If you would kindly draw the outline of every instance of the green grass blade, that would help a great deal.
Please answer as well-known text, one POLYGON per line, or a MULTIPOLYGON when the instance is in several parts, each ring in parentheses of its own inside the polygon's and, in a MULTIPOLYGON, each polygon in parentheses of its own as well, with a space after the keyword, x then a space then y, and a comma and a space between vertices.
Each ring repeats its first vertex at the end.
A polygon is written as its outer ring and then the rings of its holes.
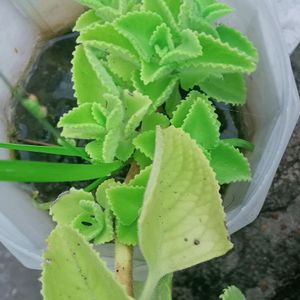
POLYGON ((0 143, 0 148, 11 149, 11 150, 22 151, 33 152, 49 154, 67 156, 76 156, 80 157, 84 156, 88 157, 84 149, 80 147, 76 147, 76 151, 72 148, 68 148, 60 146, 41 146, 22 144, 4 143, 0 143))
POLYGON ((107 177, 123 165, 119 162, 115 162, 107 164, 97 164, 93 165, 89 164, 72 164, 58 163, 36 162, 27 161, 9 160, 0 160, 0 181, 27 182, 62 182, 83 181, 107 177))

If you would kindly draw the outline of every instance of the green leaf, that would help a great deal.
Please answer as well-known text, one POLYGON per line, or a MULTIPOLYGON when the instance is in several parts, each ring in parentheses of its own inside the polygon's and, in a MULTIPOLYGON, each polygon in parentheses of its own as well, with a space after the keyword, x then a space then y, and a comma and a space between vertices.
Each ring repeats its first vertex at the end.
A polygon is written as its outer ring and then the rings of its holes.
POLYGON ((50 215, 52 215, 54 221, 61 225, 70 225, 76 217, 84 211, 80 205, 80 201, 84 200, 94 202, 93 194, 89 193, 82 190, 76 190, 75 188, 71 188, 68 192, 61 194, 56 201, 50 208, 50 215))
POLYGON ((183 61, 184 61, 201 56, 202 52, 202 48, 199 42, 199 41, 198 37, 196 33, 189 29, 186 29, 181 31, 181 44, 173 50, 167 53, 161 60, 161 64, 179 63, 183 61))
POLYGON ((86 145, 85 149, 89 156, 94 160, 99 161, 103 161, 103 140, 96 140, 91 142, 86 145))
POLYGON ((141 79, 145 85, 149 85, 148 84, 156 81, 157 80, 161 80, 170 75, 170 74, 175 68, 174 66, 170 65, 165 65, 161 66, 158 62, 154 61, 146 62, 147 61, 142 61, 141 68, 141 79))
POLYGON ((167 52, 174 49, 174 45, 173 38, 170 28, 164 23, 160 24, 153 33, 151 37, 149 42, 150 46, 154 47, 154 48, 156 52, 159 57, 163 57, 167 52))
POLYGON ((103 182, 98 188, 96 192, 96 200, 103 208, 108 209, 110 208, 109 200, 108 200, 106 191, 110 188, 115 186, 119 186, 121 184, 117 182, 112 178, 103 182))
POLYGON ((123 185, 119 186, 112 187, 107 190, 107 194, 113 213, 117 217, 118 221, 124 225, 130 225, 137 220, 140 210, 142 206, 145 189, 144 187, 123 185))
POLYGON ((123 101, 125 109, 125 122, 126 124, 124 130, 124 134, 125 138, 128 138, 140 124, 143 118, 146 114, 149 108, 152 103, 149 97, 143 95, 136 91, 132 93, 127 90, 125 90, 123 94, 123 101))
POLYGON ((103 144, 103 152, 102 154, 104 162, 108 163, 112 163, 113 162, 116 155, 117 150, 119 146, 121 137, 121 128, 112 128, 105 137, 103 144))
POLYGON ((137 245, 138 241, 138 233, 137 220, 130 225, 124 225, 120 222, 116 222, 116 231, 117 237, 119 242, 126 245, 137 245))
POLYGON ((144 203, 139 221, 139 239, 140 247, 149 267, 149 275, 141 300, 149 299, 159 280, 167 274, 184 269, 222 255, 232 248, 232 244, 228 241, 228 233, 224 224, 225 216, 219 191, 218 183, 206 157, 196 143, 180 129, 170 127, 162 130, 157 128, 156 139, 156 151, 152 170, 145 194, 144 203))
POLYGON ((75 218, 72 223, 72 226, 79 231, 79 233, 83 235, 88 241, 90 241, 95 238, 98 234, 100 234, 104 227, 104 220, 103 218, 102 222, 98 222, 92 214, 88 212, 83 212, 75 218))
POLYGON ((191 29, 198 32, 199 33, 203 32, 216 38, 219 38, 219 35, 214 26, 208 22, 204 19, 197 17, 192 17, 194 18, 190 18, 189 26, 190 28, 191 29))
POLYGON ((49 154, 67 156, 77 156, 79 157, 86 156, 86 152, 85 152, 84 148, 79 147, 75 147, 75 148, 76 149, 59 146, 40 146, 24 144, 3 143, 0 143, 0 148, 10 149, 13 150, 20 151, 33 152, 49 154))
POLYGON ((91 26, 93 26, 101 22, 101 19, 96 15, 94 10, 89 10, 85 12, 77 19, 75 27, 74 26, 73 31, 80 31, 86 30, 91 26))
POLYGON ((223 294, 218 297, 222 300, 246 300, 245 296, 242 293, 238 288, 234 286, 229 286, 231 287, 225 288, 223 294))
POLYGON ((136 71, 137 67, 133 63, 128 60, 124 59, 121 55, 115 54, 110 54, 107 59, 108 66, 111 71, 112 72, 126 82, 130 82, 130 80, 134 72, 136 71))
POLYGON ((62 127, 68 125, 89 124, 93 124, 91 125, 97 124, 97 123, 92 113, 92 103, 86 103, 74 108, 66 113, 61 117, 57 126, 62 127))
POLYGON ((68 226, 58 226, 50 235, 48 239, 48 248, 44 255, 42 278, 42 294, 45 300, 76 300, 89 299, 98 300, 109 299, 128 300, 133 299, 126 295, 125 289, 115 280, 114 276, 108 269, 105 263, 100 259, 98 255, 77 231, 68 226))
POLYGON ((171 123, 176 127, 181 127, 184 123, 184 121, 190 110, 198 98, 198 97, 202 97, 204 96, 200 93, 195 91, 191 91, 188 96, 185 100, 180 102, 177 106, 176 109, 173 114, 173 118, 171 119, 171 123))
POLYGON ((202 14, 206 21, 210 23, 213 23, 219 19, 233 12, 234 11, 231 7, 224 3, 216 3, 209 5, 203 10, 202 14))
POLYGON ((236 73, 231 74, 224 74, 222 78, 210 77, 204 81, 200 82, 201 89, 210 97, 217 99, 219 101, 223 102, 238 105, 243 105, 246 101, 246 85, 245 80, 242 74, 236 73))
POLYGON ((256 62, 258 61, 258 54, 257 50, 254 46, 248 39, 246 36, 245 36, 240 32, 231 27, 225 25, 221 25, 216 28, 216 29, 222 42, 224 43, 228 43, 232 48, 235 48, 249 56, 256 62))
POLYGON ((98 244, 104 244, 110 242, 114 239, 114 234, 113 221, 112 212, 108 209, 106 209, 104 213, 105 214, 105 218, 104 227, 100 234, 97 235, 94 240, 93 243, 97 245, 98 244))
MULTIPOLYGON (((132 142, 133 137, 129 137, 128 139, 121 140, 119 144, 116 152, 116 156, 119 160, 123 161, 127 161, 132 155, 134 151, 134 146, 132 142)), ((133 136, 135 136, 134 134, 133 136)))
POLYGON ((85 51, 82 45, 77 46, 73 55, 73 61, 72 59, 73 68, 72 68, 74 88, 75 92, 75 96, 80 104, 88 102, 97 102, 102 103, 103 94, 108 92, 107 91, 106 87, 101 83, 101 79, 99 79, 95 70, 94 70, 86 56, 85 51))
POLYGON ((218 144, 220 136, 219 130, 221 125, 219 121, 218 122, 218 117, 212 104, 207 98, 202 95, 202 96, 198 98, 190 109, 183 123, 182 128, 185 132, 189 133, 192 138, 202 147, 206 149, 212 149, 218 144))
POLYGON ((129 13, 121 17, 115 21, 115 25, 117 30, 132 43, 134 47, 139 54, 141 58, 149 63, 151 58, 154 53, 154 48, 150 46, 149 41, 151 37, 157 26, 159 26, 162 22, 161 17, 155 13, 142 11, 136 11, 138 12, 129 13))
POLYGON ((90 45, 97 48, 101 50, 107 50, 111 53, 120 55, 123 59, 127 60, 133 63, 138 63, 137 56, 138 55, 136 51, 132 45, 127 38, 126 38, 116 30, 114 26, 110 23, 106 23, 104 24, 100 24, 92 27, 85 31, 81 33, 80 37, 78 38, 78 42, 90 45))
POLYGON ((203 55, 187 62, 185 66, 182 66, 181 70, 185 70, 187 68, 195 67, 201 70, 202 74, 205 71, 207 75, 221 74, 228 73, 233 73, 237 72, 241 73, 245 72, 249 73, 254 71, 256 69, 256 65, 253 61, 252 58, 240 51, 235 48, 231 48, 227 43, 224 43, 219 40, 214 38, 210 35, 204 33, 200 33, 199 36, 200 44, 202 45, 203 55))
POLYGON ((169 7, 164 0, 144 0, 143 3, 144 9, 147 11, 151 11, 158 14, 162 19, 164 23, 168 25, 168 26, 172 31, 174 35, 178 35, 179 29, 177 24, 172 13, 169 8, 169 7))
POLYGON ((159 80, 149 83, 146 86, 141 79, 139 74, 136 72, 133 76, 132 80, 135 88, 144 95, 147 95, 151 99, 153 103, 152 105, 151 112, 155 110, 167 100, 170 98, 177 84, 178 80, 176 77, 168 77, 162 78, 159 80))
POLYGON ((133 143, 138 150, 140 151, 149 158, 152 159, 153 159, 155 147, 155 131, 145 131, 137 136, 133 141, 133 143))
POLYGON ((136 150, 133 157, 134 159, 137 163, 141 170, 142 169, 143 169, 152 164, 152 160, 149 158, 144 154, 141 151, 137 150, 136 150))
POLYGON ((156 128, 156 126, 160 126, 163 128, 165 128, 169 126, 170 124, 170 122, 167 116, 161 113, 155 112, 154 113, 147 115, 143 118, 142 127, 142 131, 146 131, 155 130, 156 128))
POLYGON ((234 138, 230 139, 223 139, 222 142, 223 142, 234 147, 241 148, 251 152, 254 151, 255 147, 253 144, 245 140, 237 138, 234 138))
POLYGON ((109 176, 113 172, 119 169, 123 165, 117 161, 112 163, 92 165, 86 164, 77 164, 55 163, 9 160, 0 160, 0 181, 29 182, 63 182, 82 181, 100 178, 109 176))
POLYGON ((66 138, 85 139, 102 139, 105 131, 105 129, 101 126, 97 124, 75 124, 73 125, 67 125, 63 126, 63 129, 61 133, 61 136, 66 138))
POLYGON ((232 182, 241 181, 249 181, 251 178, 251 172, 250 168, 249 163, 245 157, 240 153, 240 151, 229 145, 221 141, 218 146, 210 152, 211 156, 210 162, 212 167, 216 173, 217 179, 220 184, 224 184, 232 182))
POLYGON ((167 100, 165 106, 165 110, 168 116, 168 117, 172 118, 173 116, 173 114, 176 109, 176 108, 182 101, 181 102, 182 98, 181 95, 179 91, 179 82, 177 82, 171 94, 167 100))
POLYGON ((97 76, 97 77, 101 83, 105 88, 108 94, 109 93, 117 96, 119 95, 119 91, 113 80, 113 79, 100 59, 97 57, 95 49, 86 45, 84 46, 85 50, 85 53, 87 58, 94 70, 97 76))
POLYGON ((137 174, 133 179, 132 178, 128 184, 130 186, 135 186, 146 187, 146 186, 148 182, 152 166, 151 165, 146 167, 142 170, 141 170, 139 174, 137 174))

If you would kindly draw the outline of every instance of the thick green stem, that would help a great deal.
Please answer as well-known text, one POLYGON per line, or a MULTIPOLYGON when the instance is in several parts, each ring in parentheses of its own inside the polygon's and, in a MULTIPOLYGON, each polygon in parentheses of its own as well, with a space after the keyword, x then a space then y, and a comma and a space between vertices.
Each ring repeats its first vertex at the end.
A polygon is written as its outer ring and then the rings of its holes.
MULTIPOLYGON (((115 268, 117 280, 126 287, 126 290, 129 296, 134 296, 133 285, 133 247, 131 246, 125 245, 119 242, 117 238, 115 240, 115 268)), ((135 161, 133 161, 126 177, 125 183, 128 183, 135 175, 139 173, 139 168, 135 161)))

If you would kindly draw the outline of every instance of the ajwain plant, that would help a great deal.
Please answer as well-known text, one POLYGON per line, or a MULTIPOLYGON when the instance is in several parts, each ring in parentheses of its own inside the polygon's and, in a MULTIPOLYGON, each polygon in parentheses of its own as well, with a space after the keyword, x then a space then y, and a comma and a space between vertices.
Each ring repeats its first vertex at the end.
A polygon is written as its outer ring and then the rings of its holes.
MULTIPOLYGON (((233 28, 215 21, 233 11, 229 5, 212 0, 77 0, 90 9, 79 17, 74 30, 79 32, 78 43, 73 55, 73 80, 77 106, 62 116, 57 126, 61 132, 51 127, 46 119, 47 114, 34 97, 23 101, 24 106, 57 137, 58 145, 49 147, 17 144, 0 144, 4 148, 80 157, 85 161, 80 164, 70 164, 24 161, 0 161, 1 180, 25 182, 54 182, 96 180, 83 191, 73 188, 59 196, 50 208, 50 214, 57 225, 48 239, 48 248, 45 252, 42 277, 42 293, 45 300, 85 299, 92 300, 116 300, 137 299, 144 300, 171 299, 172 273, 223 255, 232 248, 225 223, 225 215, 219 190, 221 185, 239 181, 248 181, 251 177, 249 163, 239 149, 252 150, 252 144, 242 139, 221 139, 219 122, 212 99, 235 106, 246 102, 245 75, 255 71, 258 58, 257 50, 245 36, 233 28), (149 269, 145 284, 133 284, 133 246, 139 246, 149 269), (112 242, 115 247, 115 273, 111 272, 92 246, 112 242), (126 171, 127 175, 121 180, 116 180, 116 175, 126 171), (85 147, 77 147, 79 142, 85 141, 85 147)), ((231 287, 220 297, 224 300, 245 299, 237 288, 231 287)))

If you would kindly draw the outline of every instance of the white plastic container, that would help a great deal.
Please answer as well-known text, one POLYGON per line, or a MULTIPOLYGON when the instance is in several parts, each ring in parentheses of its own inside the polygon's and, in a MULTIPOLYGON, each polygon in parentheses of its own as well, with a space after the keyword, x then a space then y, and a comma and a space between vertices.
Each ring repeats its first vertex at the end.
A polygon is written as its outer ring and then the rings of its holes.
MULTIPOLYGON (((259 50, 260 56, 260 61, 257 72, 250 77, 248 84, 249 90, 248 101, 244 115, 246 120, 251 120, 253 132, 252 141, 256 147, 254 152, 248 155, 253 171, 253 179, 251 183, 234 184, 229 187, 224 200, 226 210, 229 229, 232 233, 247 225, 255 219, 260 211, 279 163, 295 125, 299 115, 299 99, 285 46, 282 41, 280 30, 271 1, 251 0, 227 0, 226 2, 236 8, 236 12, 225 21, 233 25, 246 34, 254 43, 259 50)), ((56 15, 55 19, 50 18, 53 12, 49 13, 54 6, 49 7, 49 2, 63 6, 65 2, 70 4, 71 1, 48 1, 44 0, 34 1, 11 1, 24 3, 15 7, 7 0, 0 0, 0 68, 12 82, 16 83, 23 73, 31 58, 35 53, 35 47, 43 33, 50 33, 42 24, 51 24, 52 32, 62 31, 61 20, 75 20, 82 8, 75 4, 72 9, 63 9, 63 14, 56 15), (35 9, 44 9, 39 18, 47 21, 39 22, 31 18, 35 15, 29 5, 24 9, 25 2, 30 4, 35 9), (25 17, 19 13, 20 8, 25 17)), ((24 265, 30 268, 40 268, 41 255, 45 246, 45 241, 53 225, 47 214, 40 211, 33 207, 27 195, 18 185, 9 183, 0 183, 1 198, 0 205, 0 240, 24 265)), ((0 80, 0 137, 1 141, 6 139, 7 120, 9 116, 10 98, 8 90, 0 80)), ((144 272, 144 264, 138 253, 135 261, 137 268, 136 278, 143 279, 144 272)), ((113 262, 111 245, 102 247, 101 254, 111 266, 113 262)), ((0 159, 8 158, 8 152, 0 150, 0 159)))

